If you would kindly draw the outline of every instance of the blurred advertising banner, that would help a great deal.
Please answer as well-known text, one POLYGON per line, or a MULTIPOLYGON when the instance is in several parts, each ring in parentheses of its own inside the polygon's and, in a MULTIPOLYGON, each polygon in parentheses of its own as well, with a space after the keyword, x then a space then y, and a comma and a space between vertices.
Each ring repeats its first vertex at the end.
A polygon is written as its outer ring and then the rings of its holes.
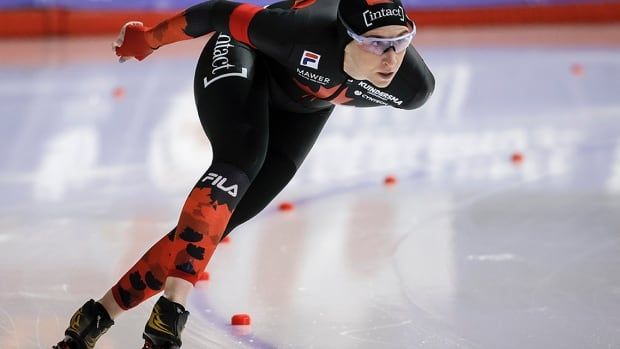
MULTIPOLYGON (((152 10, 170 10, 183 9, 201 2, 194 0, 134 0, 130 1, 120 0, 0 0, 0 8, 47 8, 52 7, 72 9, 102 9, 117 10, 121 9, 152 10)), ((534 1, 530 0, 401 0, 409 8, 460 8, 479 7, 545 5, 620 2, 620 0, 604 1, 598 0, 538 0, 534 1)), ((267 0, 246 0, 248 1, 237 0, 241 2, 256 4, 261 6, 276 2, 267 0)), ((334 0, 322 0, 325 1, 336 1, 334 0)))

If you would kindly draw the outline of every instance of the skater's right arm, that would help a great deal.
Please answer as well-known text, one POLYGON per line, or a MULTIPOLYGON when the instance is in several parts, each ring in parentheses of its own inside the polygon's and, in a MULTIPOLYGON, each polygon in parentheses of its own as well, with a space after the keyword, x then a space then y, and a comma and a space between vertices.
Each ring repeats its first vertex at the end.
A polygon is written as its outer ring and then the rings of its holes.
POLYGON ((283 50, 295 35, 299 35, 302 25, 291 11, 279 9, 270 9, 253 5, 224 0, 211 0, 196 5, 160 23, 153 28, 145 27, 140 22, 131 22, 125 25, 115 45, 116 54, 121 57, 134 57, 141 60, 161 46, 179 41, 199 37, 215 31, 232 36, 236 40, 242 42, 268 54, 274 56, 283 50))

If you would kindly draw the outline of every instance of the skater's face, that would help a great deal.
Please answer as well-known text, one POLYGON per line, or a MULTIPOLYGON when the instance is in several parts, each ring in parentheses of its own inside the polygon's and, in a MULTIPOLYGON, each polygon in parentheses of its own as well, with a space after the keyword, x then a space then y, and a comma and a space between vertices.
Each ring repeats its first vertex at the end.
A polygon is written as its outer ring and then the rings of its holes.
POLYGON ((362 43, 356 40, 351 41, 345 48, 344 63, 343 67, 345 72, 352 77, 358 80, 368 80, 376 86, 382 88, 387 87, 393 79, 401 65, 406 52, 406 47, 411 43, 411 31, 408 27, 397 25, 390 25, 373 29, 363 34, 363 37, 370 38, 377 38, 386 39, 397 38, 394 46, 388 46, 385 51, 373 49, 366 43, 362 43))

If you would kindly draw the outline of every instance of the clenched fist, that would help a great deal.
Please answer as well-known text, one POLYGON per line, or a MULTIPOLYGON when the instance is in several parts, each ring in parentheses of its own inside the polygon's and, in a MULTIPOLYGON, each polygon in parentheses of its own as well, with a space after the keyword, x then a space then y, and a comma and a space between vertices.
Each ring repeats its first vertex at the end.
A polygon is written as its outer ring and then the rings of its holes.
POLYGON ((137 60, 142 61, 156 49, 150 46, 146 39, 147 31, 151 28, 145 27, 142 22, 133 21, 125 24, 122 28, 117 39, 113 44, 116 55, 120 57, 119 62, 124 62, 132 58, 136 58, 137 60))

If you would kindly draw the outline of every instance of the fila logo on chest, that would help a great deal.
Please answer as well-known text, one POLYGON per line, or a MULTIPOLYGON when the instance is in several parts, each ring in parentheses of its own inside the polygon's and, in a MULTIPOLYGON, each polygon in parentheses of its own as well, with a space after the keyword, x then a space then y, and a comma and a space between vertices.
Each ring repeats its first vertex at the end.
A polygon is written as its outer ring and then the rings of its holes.
POLYGON ((319 64, 321 56, 321 55, 318 54, 310 51, 304 50, 303 54, 300 61, 300 65, 314 69, 318 69, 319 64))

